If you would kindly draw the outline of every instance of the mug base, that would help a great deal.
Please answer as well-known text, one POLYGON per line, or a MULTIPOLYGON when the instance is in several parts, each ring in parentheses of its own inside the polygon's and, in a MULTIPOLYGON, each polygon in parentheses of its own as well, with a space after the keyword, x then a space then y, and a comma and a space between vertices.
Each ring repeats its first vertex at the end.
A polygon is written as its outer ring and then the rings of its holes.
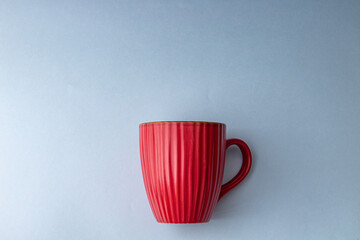
POLYGON ((158 223, 165 224, 198 224, 207 223, 210 221, 198 222, 159 222, 158 220, 158 223))

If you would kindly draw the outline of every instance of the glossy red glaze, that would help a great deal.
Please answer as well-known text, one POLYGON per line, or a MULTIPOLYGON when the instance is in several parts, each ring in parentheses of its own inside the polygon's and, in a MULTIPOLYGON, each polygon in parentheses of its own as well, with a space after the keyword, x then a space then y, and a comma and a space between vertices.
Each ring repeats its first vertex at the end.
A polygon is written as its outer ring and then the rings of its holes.
POLYGON ((209 221, 219 199, 241 182, 249 172, 251 165, 251 153, 246 143, 238 139, 226 140, 225 136, 226 128, 225 124, 205 122, 156 122, 140 124, 140 149, 142 172, 147 196, 154 215, 157 221, 163 223, 200 223, 209 221), (224 169, 226 148, 234 144, 239 147, 243 155, 243 164, 238 174, 226 184, 221 185, 224 169))

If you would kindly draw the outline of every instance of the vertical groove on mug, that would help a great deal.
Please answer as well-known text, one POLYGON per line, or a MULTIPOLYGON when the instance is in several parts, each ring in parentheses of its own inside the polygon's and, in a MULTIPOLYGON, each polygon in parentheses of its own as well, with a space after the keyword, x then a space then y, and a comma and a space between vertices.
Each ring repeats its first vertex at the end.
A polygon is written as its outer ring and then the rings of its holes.
MULTIPOLYGON (((156 177, 155 178, 154 180, 156 184, 156 189, 158 189, 160 188, 159 173, 159 160, 157 156, 157 150, 154 146, 154 148, 152 148, 152 154, 155 160, 155 168, 153 169, 157 169, 151 174, 156 177)), ((159 198, 159 193, 157 190, 157 194, 156 201, 158 201, 158 204, 162 206, 161 201, 159 198)), ((153 140, 154 144, 156 144, 156 136, 155 134, 151 134, 151 136, 153 140)), ((151 132, 154 133, 155 131, 155 126, 152 126, 151 128, 151 132)), ((163 213, 161 215, 163 218, 163 213)))
POLYGON ((181 162, 180 174, 181 178, 180 181, 182 186, 181 193, 181 202, 180 200, 181 210, 180 221, 182 222, 186 222, 186 199, 185 199, 187 187, 185 173, 185 168, 188 167, 188 163, 185 163, 185 152, 183 148, 184 140, 186 140, 182 137, 184 137, 182 130, 181 132, 181 123, 177 129, 178 132, 177 137, 178 135, 177 140, 179 143, 177 144, 180 156, 179 158, 181 162))
MULTIPOLYGON (((187 182, 188 188, 187 193, 188 197, 187 198, 187 216, 188 220, 186 221, 191 221, 191 219, 194 219, 192 214, 194 207, 194 197, 195 199, 194 190, 194 170, 195 166, 194 149, 194 144, 192 144, 188 142, 187 144, 188 148, 187 152, 189 153, 188 156, 188 160, 190 169, 188 169, 187 176, 187 182)), ((184 139, 190 139, 189 136, 194 136, 196 129, 189 129, 184 127, 185 134, 186 138, 184 139)))
MULTIPOLYGON (((195 159, 195 166, 192 170, 192 174, 195 187, 194 186, 193 199, 193 219, 197 219, 199 218, 198 211, 199 207, 199 203, 198 198, 199 200, 200 185, 201 179, 200 181, 201 174, 199 174, 199 170, 201 165, 200 162, 199 158, 201 153, 201 146, 198 144, 195 144, 195 150, 193 154, 193 158, 195 159)), ((196 143, 200 140, 201 129, 198 124, 194 129, 194 138, 196 143)))
MULTIPOLYGON (((223 177, 224 173, 225 161, 226 141, 226 128, 224 127, 222 131, 221 147, 220 158, 221 159, 223 159, 223 161, 220 161, 219 174, 218 181, 219 179, 219 185, 222 186, 223 177)), ((220 186, 219 192, 219 196, 220 196, 221 188, 220 186)))
POLYGON ((212 173, 214 162, 213 164, 214 159, 213 150, 213 126, 209 126, 208 135, 207 139, 206 148, 209 150, 207 151, 208 157, 207 155, 208 163, 207 176, 206 178, 208 179, 206 187, 206 195, 204 206, 206 206, 204 209, 202 216, 202 221, 207 221, 206 217, 209 210, 209 206, 211 198, 211 192, 213 185, 214 177, 212 173))
POLYGON ((187 222, 187 217, 188 219, 187 212, 187 198, 189 197, 187 193, 188 193, 188 186, 187 182, 188 182, 187 174, 190 166, 190 162, 186 153, 185 148, 186 141, 185 137, 185 133, 183 131, 183 123, 179 125, 180 135, 180 139, 181 145, 180 143, 181 149, 180 148, 181 153, 182 169, 181 168, 182 174, 182 181, 183 185, 182 196, 182 204, 183 208, 182 221, 187 222))
POLYGON ((177 216, 178 213, 176 208, 174 208, 172 203, 176 202, 175 201, 177 192, 176 191, 177 180, 175 179, 177 178, 176 171, 173 169, 176 169, 176 162, 174 158, 173 160, 173 154, 174 150, 172 146, 172 137, 171 139, 172 134, 172 130, 171 126, 167 125, 166 127, 163 127, 166 141, 165 142, 165 149, 167 149, 167 155, 165 160, 169 163, 169 168, 166 174, 167 174, 169 179, 170 179, 170 183, 169 181, 166 189, 170 194, 169 202, 168 203, 171 207, 171 221, 173 222, 177 220, 176 216, 177 216))
MULTIPOLYGON (((222 181, 222 177, 221 172, 222 171, 221 166, 221 161, 217 161, 216 174, 216 181, 215 183, 217 187, 214 191, 214 195, 213 200, 211 207, 212 211, 208 217, 210 219, 213 212, 218 201, 218 200, 220 193, 222 181)), ((222 127, 218 129, 217 133, 218 137, 217 138, 217 152, 216 157, 217 159, 221 159, 221 152, 223 148, 223 142, 222 138, 224 137, 223 134, 223 129, 222 127)))
MULTIPOLYGON (((209 139, 210 135, 208 131, 203 131, 205 132, 204 138, 202 139, 203 145, 203 149, 205 149, 204 153, 203 160, 205 164, 204 179, 205 179, 204 183, 203 196, 201 206, 202 204, 201 211, 201 221, 204 221, 204 214, 207 209, 207 205, 206 204, 208 197, 209 185, 211 181, 211 180, 209 177, 209 171, 211 163, 211 159, 209 157, 209 139)), ((203 125, 204 129, 205 130, 206 125, 203 125)))
MULTIPOLYGON (((164 161, 164 157, 163 146, 160 136, 162 136, 163 135, 156 134, 157 138, 155 144, 155 148, 157 148, 158 149, 157 156, 161 165, 161 169, 159 169, 160 175, 161 187, 163 195, 163 203, 165 207, 165 214, 164 218, 168 220, 166 221, 171 221, 170 216, 171 216, 170 212, 171 208, 169 204, 168 205, 169 200, 168 185, 166 179, 167 178, 166 171, 166 166, 168 165, 167 161, 164 161)), ((160 129, 157 127, 154 129, 158 130, 155 132, 159 132, 160 129)))
MULTIPOLYGON (((221 187, 221 183, 222 179, 220 179, 220 173, 221 167, 220 169, 221 161, 216 161, 215 171, 214 176, 215 174, 215 188, 213 192, 212 201, 210 207, 210 209, 214 209, 218 201, 219 196, 221 187)), ((220 159, 221 155, 222 143, 222 136, 223 138, 222 132, 222 128, 218 128, 217 131, 217 140, 216 147, 217 145, 215 157, 218 159, 220 159)), ((213 211, 210 211, 207 217, 208 218, 210 218, 212 214, 213 211)))
MULTIPOLYGON (((165 165, 164 167, 164 165, 165 163, 159 155, 158 158, 158 170, 157 170, 159 174, 158 181, 160 184, 158 190, 161 194, 162 197, 161 198, 160 202, 162 206, 163 212, 164 210, 162 217, 165 221, 170 221, 170 218, 168 206, 166 199, 166 188, 167 190, 166 184, 163 183, 162 180, 165 177, 163 173, 165 165), (163 176, 163 178, 160 177, 163 176)), ((159 134, 155 134, 155 130, 153 135, 157 135, 159 134)))
POLYGON ((213 126, 209 126, 209 129, 207 133, 208 135, 206 139, 206 149, 208 149, 207 154, 209 154, 206 159, 208 159, 209 165, 207 171, 207 175, 206 179, 208 179, 206 186, 206 190, 205 197, 206 195, 204 206, 207 206, 204 209, 202 216, 202 221, 206 221, 207 211, 208 213, 209 207, 209 203, 211 199, 211 192, 213 185, 213 176, 212 174, 214 157, 213 152, 213 145, 214 147, 213 140, 213 126))
MULTIPOLYGON (((155 201, 154 200, 152 193, 151 186, 151 180, 149 175, 150 175, 149 171, 150 167, 149 167, 147 162, 145 159, 148 159, 148 151, 144 151, 143 150, 143 155, 144 159, 143 160, 142 158, 143 170, 144 178, 144 182, 149 191, 147 191, 147 195, 150 201, 151 202, 155 201)), ((142 146, 147 150, 146 147, 146 143, 143 142, 147 139, 147 132, 143 129, 142 133, 142 137, 143 141, 142 142, 142 146)), ((153 211, 155 216, 157 216, 157 212, 155 211, 153 206, 152 205, 152 209, 153 211)))
MULTIPOLYGON (((150 195, 154 202, 157 202, 156 196, 154 192, 154 190, 152 186, 154 186, 153 175, 153 166, 150 166, 147 170, 148 179, 150 192, 150 195)), ((146 133, 146 137, 147 143, 150 139, 150 134, 148 128, 145 132, 146 133)), ((150 159, 151 157, 151 151, 148 147, 146 152, 147 154, 147 159, 150 159)), ((160 220, 161 216, 161 215, 159 211, 156 211, 157 216, 160 220)))
POLYGON ((200 126, 203 128, 203 135, 201 139, 199 144, 201 145, 202 149, 202 154, 200 158, 202 163, 204 165, 201 173, 202 177, 201 191, 200 195, 201 199, 199 202, 200 206, 200 211, 199 216, 202 221, 202 218, 204 210, 204 204, 206 195, 207 179, 208 162, 207 155, 207 136, 204 125, 200 126))
POLYGON ((181 216, 183 216, 183 208, 184 208, 182 204, 183 200, 183 193, 182 195, 183 189, 183 182, 182 171, 183 165, 181 148, 180 143, 181 145, 180 133, 179 128, 174 126, 173 129, 174 133, 173 136, 177 136, 173 138, 175 151, 174 150, 173 160, 176 160, 179 164, 179 165, 176 169, 178 175, 177 180, 180 184, 176 184, 178 185, 178 191, 177 195, 179 211, 179 215, 177 217, 177 221, 181 221, 181 216))
MULTIPOLYGON (((212 125, 210 128, 209 126, 209 133, 207 147, 210 151, 210 155, 209 157, 210 163, 210 167, 208 171, 209 177, 210 175, 210 179, 208 182, 208 192, 206 201, 205 205, 208 206, 210 206, 213 195, 212 196, 213 192, 214 183, 216 178, 213 178, 216 176, 213 174, 214 168, 215 163, 216 165, 215 152, 215 148, 216 144, 213 140, 217 138, 215 137, 214 136, 214 130, 212 125)), ((209 211, 212 209, 209 207, 207 207, 203 215, 203 221, 206 221, 209 214, 209 211)))
POLYGON ((216 150, 217 142, 213 142, 217 140, 217 137, 215 130, 213 134, 214 138, 212 142, 212 157, 211 155, 212 163, 212 167, 210 173, 210 174, 212 177, 209 193, 209 200, 207 205, 209 206, 207 209, 206 214, 205 212, 204 220, 209 220, 209 217, 212 213, 212 209, 211 207, 213 202, 216 186, 216 179, 217 181, 216 175, 217 163, 216 159, 217 159, 216 155, 217 149, 216 150))
POLYGON ((178 154, 177 143, 177 133, 177 129, 176 125, 170 125, 168 126, 169 130, 169 142, 171 150, 171 154, 169 160, 173 163, 173 167, 174 166, 172 170, 174 174, 174 198, 172 199, 173 203, 177 206, 173 206, 176 208, 177 215, 174 215, 174 221, 177 222, 179 217, 181 213, 180 214, 181 209, 179 204, 178 203, 181 192, 180 191, 181 185, 179 181, 179 167, 181 163, 178 159, 179 158, 178 154))
MULTIPOLYGON (((220 161, 215 161, 214 164, 214 169, 213 173, 214 179, 214 183, 212 191, 211 201, 208 213, 206 219, 210 219, 211 216, 218 201, 218 199, 221 187, 221 182, 219 181, 220 161)), ((222 146, 221 143, 222 139, 221 138, 223 137, 221 133, 222 128, 217 128, 219 129, 216 129, 215 139, 216 141, 214 149, 214 158, 216 159, 220 159, 220 154, 222 146)))
MULTIPOLYGON (((168 141, 171 140, 167 137, 169 134, 169 128, 167 127, 162 130, 160 129, 161 134, 163 141, 161 145, 163 149, 162 151, 163 155, 163 160, 165 164, 164 175, 166 180, 165 185, 164 192, 167 193, 168 198, 166 200, 166 205, 169 205, 173 200, 173 191, 172 191, 174 183, 172 168, 172 163, 170 154, 171 154, 170 142, 168 141)), ((170 221, 173 221, 174 215, 175 215, 174 210, 171 206, 170 208, 170 216, 172 217, 169 217, 170 221)))
MULTIPOLYGON (((160 185, 159 176, 160 172, 159 174, 160 167, 159 169, 159 160, 156 155, 155 150, 156 150, 155 148, 151 148, 152 155, 155 160, 155 162, 154 171, 152 175, 154 176, 155 188, 156 186, 157 192, 156 190, 157 195, 156 199, 160 207, 161 215, 162 219, 166 221, 165 217, 164 219, 165 211, 163 202, 163 198, 161 196, 162 192, 158 190, 162 189, 161 188, 160 185)), ((153 126, 151 127, 152 133, 152 140, 155 144, 155 126, 153 126)))
POLYGON ((166 161, 168 152, 170 151, 169 148, 166 147, 166 144, 168 140, 164 130, 163 131, 159 125, 159 132, 161 132, 162 142, 158 143, 162 146, 163 150, 162 155, 162 162, 164 165, 164 170, 163 174, 165 178, 164 187, 162 190, 165 197, 164 198, 164 204, 169 207, 165 216, 163 217, 168 220, 166 221, 171 221, 171 214, 169 210, 171 210, 171 208, 169 204, 168 204, 171 193, 168 189, 169 188, 168 186, 171 182, 171 177, 170 179, 171 173, 169 170, 170 166, 171 163, 168 161, 166 161))
MULTIPOLYGON (((146 174, 147 172, 148 167, 147 167, 145 159, 145 151, 140 151, 141 159, 141 163, 143 179, 145 187, 146 188, 148 189, 149 185, 148 184, 147 175, 149 174, 146 174)), ((140 149, 144 149, 144 129, 142 128, 140 128, 139 135, 139 141, 140 149)), ((148 198, 150 204, 153 200, 148 191, 146 191, 147 198, 148 198)), ((155 217, 156 217, 156 212, 155 212, 153 207, 151 203, 150 205, 151 209, 155 217)))
POLYGON ((207 180, 205 185, 203 203, 202 202, 203 208, 201 215, 201 221, 205 221, 205 217, 208 209, 207 206, 208 206, 209 194, 209 190, 212 181, 210 173, 212 165, 212 153, 208 151, 211 151, 211 145, 210 147, 211 141, 210 137, 211 138, 212 138, 211 133, 211 127, 209 126, 205 140, 205 149, 207 149, 206 154, 207 152, 206 161, 207 161, 206 178, 207 180))
MULTIPOLYGON (((156 142, 155 135, 153 133, 155 130, 153 126, 150 130, 149 128, 148 134, 154 139, 154 144, 156 144, 156 143, 155 140, 156 142)), ((157 160, 156 161, 155 166, 155 172, 151 173, 153 177, 154 176, 158 177, 158 171, 157 169, 156 171, 156 168, 158 168, 157 164, 158 160, 157 160), (157 174, 155 174, 156 172, 157 172, 157 174)), ((157 159, 157 158, 156 153, 156 148, 152 148, 152 152, 151 152, 154 156, 157 159)), ((158 182, 155 178, 153 181, 157 183, 158 182)), ((157 196, 156 198, 155 196, 156 201, 159 201, 157 196)), ((161 216, 163 214, 160 214, 160 218, 161 216)))
MULTIPOLYGON (((198 190, 196 194, 196 200, 195 198, 196 204, 195 211, 196 219, 199 219, 200 217, 201 203, 201 192, 203 188, 203 168, 201 168, 202 164, 202 160, 201 158, 203 150, 202 145, 203 144, 197 144, 198 146, 197 158, 197 161, 199 165, 199 167, 197 170, 197 178, 198 190)), ((198 133, 198 134, 196 137, 197 143, 199 143, 201 142, 202 134, 203 131, 202 130, 201 125, 197 125, 198 133)))
POLYGON ((180 131, 181 147, 182 156, 181 160, 183 163, 182 173, 183 183, 183 190, 182 195, 184 200, 183 203, 183 214, 184 218, 183 221, 187 222, 190 220, 189 217, 189 210, 191 210, 191 205, 190 207, 189 201, 191 196, 189 193, 191 189, 191 185, 188 184, 190 183, 189 176, 189 171, 191 170, 192 164, 192 160, 188 153, 190 149, 190 146, 188 145, 187 138, 188 136, 183 122, 179 126, 180 131))
POLYGON ((221 159, 223 159, 223 161, 220 161, 220 167, 221 169, 219 179, 221 185, 222 183, 224 171, 223 170, 225 166, 225 161, 226 145, 226 127, 224 127, 224 130, 222 132, 223 136, 222 141, 222 146, 224 146, 220 149, 222 150, 221 155, 221 159))

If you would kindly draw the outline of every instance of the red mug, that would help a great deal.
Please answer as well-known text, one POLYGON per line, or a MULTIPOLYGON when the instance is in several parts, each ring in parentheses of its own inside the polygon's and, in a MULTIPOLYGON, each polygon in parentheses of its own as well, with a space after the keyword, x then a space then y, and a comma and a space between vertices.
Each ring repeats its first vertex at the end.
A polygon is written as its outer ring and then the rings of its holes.
POLYGON ((209 221, 217 203, 223 196, 239 184, 247 175, 251 167, 252 160, 250 150, 246 143, 239 139, 232 139, 226 140, 226 125, 222 123, 208 122, 169 121, 167 122, 157 122, 143 123, 139 125, 141 167, 147 196, 153 213, 157 221, 161 223, 203 223, 209 221), (221 186, 225 162, 225 151, 231 144, 239 147, 243 156, 243 162, 240 171, 227 183, 221 186))

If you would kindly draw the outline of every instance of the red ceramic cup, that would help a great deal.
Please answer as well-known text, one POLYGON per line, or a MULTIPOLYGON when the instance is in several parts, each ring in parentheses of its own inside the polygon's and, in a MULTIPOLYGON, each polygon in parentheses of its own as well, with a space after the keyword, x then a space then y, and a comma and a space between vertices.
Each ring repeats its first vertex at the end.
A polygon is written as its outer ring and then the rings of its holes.
POLYGON ((240 183, 247 175, 251 167, 251 151, 245 142, 239 139, 232 139, 226 140, 226 128, 225 124, 213 122, 179 122, 153 122, 140 124, 140 150, 143 178, 148 199, 153 213, 157 221, 161 223, 201 223, 209 221, 217 203, 222 197, 240 183), (241 150, 243 157, 242 167, 236 176, 223 186, 222 183, 225 161, 225 150, 232 145, 237 145, 241 150))

